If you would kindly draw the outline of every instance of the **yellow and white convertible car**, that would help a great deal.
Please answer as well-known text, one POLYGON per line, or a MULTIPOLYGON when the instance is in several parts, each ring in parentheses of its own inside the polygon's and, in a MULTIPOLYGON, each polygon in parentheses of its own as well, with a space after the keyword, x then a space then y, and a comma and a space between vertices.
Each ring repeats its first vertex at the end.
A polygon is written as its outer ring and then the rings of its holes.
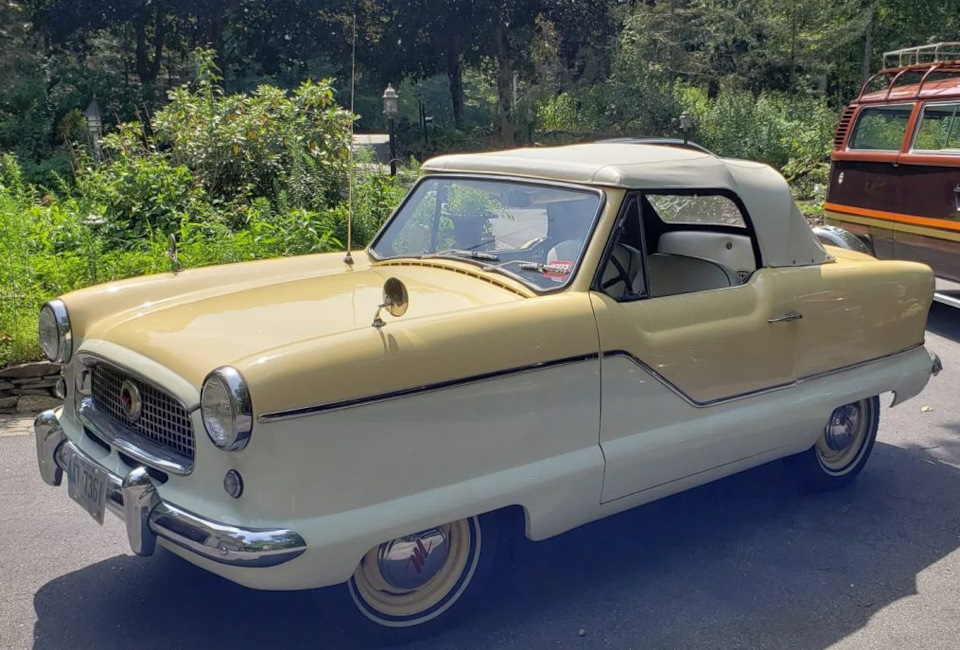
POLYGON ((941 365, 924 347, 924 328, 935 284, 930 268, 821 245, 795 207, 785 181, 769 167, 679 147, 620 143, 529 149, 435 158, 366 251, 350 261, 341 253, 246 263, 143 277, 77 291, 46 304, 40 315, 40 338, 48 358, 65 363, 64 408, 39 415, 35 427, 40 473, 50 486, 66 478, 69 496, 101 523, 107 510, 123 518, 133 551, 150 556, 157 544, 205 569, 253 589, 288 590, 338 586, 359 632, 394 640, 429 631, 468 607, 493 569, 498 541, 513 533, 539 541, 608 515, 780 458, 807 486, 821 489, 844 485, 864 467, 876 439, 880 394, 892 393, 896 405, 918 394, 941 365))

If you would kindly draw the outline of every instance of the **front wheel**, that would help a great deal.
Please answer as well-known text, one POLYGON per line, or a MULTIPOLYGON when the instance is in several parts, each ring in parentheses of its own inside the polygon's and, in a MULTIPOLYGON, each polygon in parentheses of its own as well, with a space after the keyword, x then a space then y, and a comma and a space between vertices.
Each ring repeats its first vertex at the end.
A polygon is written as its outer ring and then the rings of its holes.
POLYGON ((382 644, 402 643, 435 632, 448 625, 462 612, 477 603, 494 565, 498 538, 496 515, 492 514, 460 520, 386 542, 366 553, 346 587, 349 603, 348 625, 352 632, 367 641, 382 644))
POLYGON ((847 485, 858 475, 866 463, 875 443, 879 424, 879 398, 876 396, 842 406, 834 410, 816 443, 809 450, 785 459, 788 466, 798 477, 805 487, 818 491, 833 489, 847 485))

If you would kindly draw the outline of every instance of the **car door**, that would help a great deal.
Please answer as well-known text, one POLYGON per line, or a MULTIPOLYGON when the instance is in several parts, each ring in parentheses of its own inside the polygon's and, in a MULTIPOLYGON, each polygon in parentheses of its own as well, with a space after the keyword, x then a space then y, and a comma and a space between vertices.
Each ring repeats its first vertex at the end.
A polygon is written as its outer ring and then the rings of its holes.
MULTIPOLYGON (((630 247, 643 252, 646 277, 637 282, 636 295, 623 297, 600 286, 591 294, 602 353, 601 445, 606 461, 602 501, 607 501, 659 486, 785 446, 788 432, 779 435, 777 419, 768 414, 762 419, 760 406, 753 415, 749 407, 762 401, 764 392, 793 385, 797 377, 798 328, 793 316, 795 305, 788 287, 783 287, 777 270, 760 267, 744 283, 720 288, 708 288, 669 295, 656 296, 650 289, 657 284, 651 257, 658 254, 649 227, 642 227, 643 240, 630 247)), ((640 218, 641 210, 627 203, 617 237, 630 232, 629 219, 640 218)), ((744 213, 742 234, 754 238, 744 213)), ((729 226, 718 226, 718 237, 733 231, 729 226)), ((728 197, 730 205, 743 208, 728 197)))

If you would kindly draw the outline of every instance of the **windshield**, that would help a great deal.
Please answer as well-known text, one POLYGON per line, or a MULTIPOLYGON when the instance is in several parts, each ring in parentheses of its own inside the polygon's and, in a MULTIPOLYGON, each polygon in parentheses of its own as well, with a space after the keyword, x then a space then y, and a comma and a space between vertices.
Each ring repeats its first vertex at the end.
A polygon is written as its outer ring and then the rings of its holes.
POLYGON ((511 274, 537 290, 554 289, 565 285, 577 268, 598 215, 601 199, 600 192, 544 184, 509 181, 438 177, 425 179, 416 187, 370 249, 377 258, 412 257, 447 257, 467 260, 478 264, 488 271, 511 274))

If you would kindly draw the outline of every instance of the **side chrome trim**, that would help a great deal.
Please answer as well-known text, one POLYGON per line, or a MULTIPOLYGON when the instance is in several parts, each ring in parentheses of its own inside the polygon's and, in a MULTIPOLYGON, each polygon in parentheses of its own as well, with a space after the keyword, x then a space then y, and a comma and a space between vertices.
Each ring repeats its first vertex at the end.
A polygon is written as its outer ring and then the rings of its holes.
POLYGON ((770 393, 792 387, 804 382, 823 378, 883 361, 912 351, 923 346, 922 342, 894 353, 889 354, 822 372, 804 376, 795 381, 705 401, 699 401, 692 398, 671 382, 641 360, 625 350, 616 350, 604 352, 603 357, 623 357, 628 359, 648 373, 690 405, 699 408, 704 408, 770 393))
MULTIPOLYGON (((562 365, 592 360, 601 355, 588 354, 579 356, 532 364, 525 366, 395 391, 378 395, 326 403, 295 409, 261 414, 258 419, 262 424, 387 401, 420 393, 447 389, 517 374, 536 371, 562 365)), ((820 378, 854 369, 891 358, 911 351, 924 345, 920 343, 898 352, 800 378, 796 381, 771 386, 756 390, 706 401, 695 400, 644 362, 626 350, 612 350, 603 352, 602 358, 625 357, 640 367, 689 404, 696 407, 707 407, 785 389, 802 382, 820 378)))
POLYGON ((83 398, 77 405, 76 410, 77 417, 85 427, 124 454, 147 465, 166 472, 183 476, 189 475, 194 469, 193 461, 177 454, 119 425, 99 411, 94 404, 92 398, 83 398))
POLYGON ((559 366, 593 360, 599 358, 599 354, 591 353, 583 355, 536 363, 504 370, 491 372, 467 377, 394 391, 377 395, 326 403, 300 408, 261 414, 258 418, 259 423, 267 423, 300 417, 387 401, 420 393, 442 390, 504 377, 542 370, 559 366))
MULTIPOLYGON (((135 554, 147 556, 153 554, 157 538, 161 538, 216 563, 250 568, 278 566, 305 553, 306 543, 300 535, 288 529, 244 528, 212 521, 163 501, 155 485, 143 467, 137 467, 123 477, 107 471, 106 508, 125 521, 129 542, 135 554)), ((46 482, 50 467, 56 467, 59 477, 75 456, 95 465, 100 465, 66 438, 52 410, 39 415, 35 424, 40 470, 46 482)))

